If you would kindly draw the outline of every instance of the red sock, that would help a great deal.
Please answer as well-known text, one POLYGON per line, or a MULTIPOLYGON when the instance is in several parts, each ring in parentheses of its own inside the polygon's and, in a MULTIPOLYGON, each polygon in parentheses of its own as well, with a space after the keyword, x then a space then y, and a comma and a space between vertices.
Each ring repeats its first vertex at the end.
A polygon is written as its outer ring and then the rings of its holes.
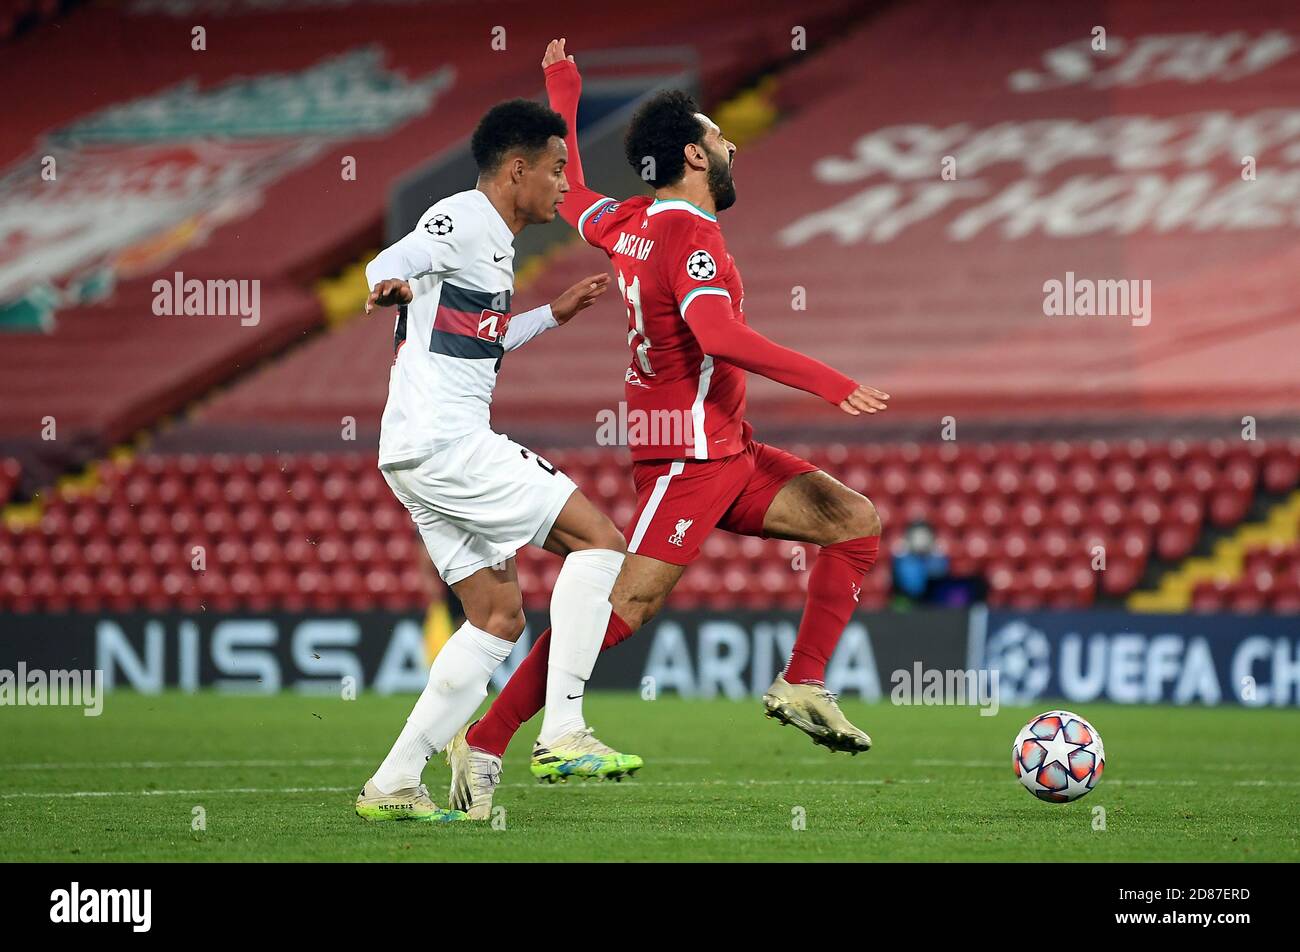
MULTIPOLYGON (((483 717, 471 727, 467 735, 467 742, 472 747, 501 757, 521 725, 539 712, 545 704, 550 632, 548 627, 533 645, 525 659, 511 676, 505 688, 493 702, 483 717)), ((602 646, 602 651, 619 643, 633 632, 616 612, 612 612, 602 646)))
POLYGON ((826 666, 858 602, 862 578, 877 559, 880 536, 870 536, 837 543, 823 547, 809 577, 807 601, 791 657, 783 677, 790 683, 824 682, 826 666))
POLYGON ((629 637, 633 632, 624 620, 614 610, 611 614, 602 646, 602 651, 612 647, 629 637))

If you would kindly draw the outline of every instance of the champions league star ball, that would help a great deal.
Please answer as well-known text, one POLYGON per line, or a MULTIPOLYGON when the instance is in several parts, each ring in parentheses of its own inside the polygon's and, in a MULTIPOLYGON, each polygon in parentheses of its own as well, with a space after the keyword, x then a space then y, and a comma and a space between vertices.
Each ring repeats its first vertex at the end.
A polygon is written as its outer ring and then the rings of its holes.
POLYGON ((1078 799, 1092 790, 1101 777, 1105 763, 1105 753, 1101 737, 1094 727, 1079 715, 1067 711, 1053 710, 1036 716, 1018 733, 1013 746, 1013 766, 1016 776, 1025 787, 1038 798, 1049 802, 1064 803, 1078 799))

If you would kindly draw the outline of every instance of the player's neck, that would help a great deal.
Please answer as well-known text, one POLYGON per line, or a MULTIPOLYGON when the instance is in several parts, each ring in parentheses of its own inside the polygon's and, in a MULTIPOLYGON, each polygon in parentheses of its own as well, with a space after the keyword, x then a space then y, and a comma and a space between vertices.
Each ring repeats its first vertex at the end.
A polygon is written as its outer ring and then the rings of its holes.
POLYGON ((706 181, 684 183, 663 188, 655 190, 655 196, 658 201, 683 200, 716 217, 717 212, 715 202, 706 181))
POLYGON ((520 214, 509 196, 493 182, 480 180, 476 185, 476 189, 484 193, 514 235, 519 234, 528 223, 520 214))

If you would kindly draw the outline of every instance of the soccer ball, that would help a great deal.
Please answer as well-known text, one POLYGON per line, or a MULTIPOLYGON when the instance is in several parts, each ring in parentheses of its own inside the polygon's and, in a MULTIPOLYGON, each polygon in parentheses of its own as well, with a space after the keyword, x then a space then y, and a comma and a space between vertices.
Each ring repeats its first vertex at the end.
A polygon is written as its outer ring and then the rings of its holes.
POLYGON ((1087 720, 1069 711, 1053 710, 1034 717, 1018 734, 1013 745, 1013 768, 1018 779, 1029 791, 1042 800, 1059 803, 1070 802, 1083 796, 1093 789, 1101 777, 1105 764, 1105 754, 1101 736, 1087 720))

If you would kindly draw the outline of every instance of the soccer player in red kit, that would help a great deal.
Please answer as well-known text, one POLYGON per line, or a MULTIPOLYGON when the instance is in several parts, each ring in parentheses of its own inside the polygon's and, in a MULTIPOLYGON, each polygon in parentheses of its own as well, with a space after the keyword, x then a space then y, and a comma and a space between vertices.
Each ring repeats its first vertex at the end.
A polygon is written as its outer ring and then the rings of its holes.
MULTIPOLYGON (((673 90, 654 95, 637 111, 627 133, 628 162, 653 185, 655 194, 618 201, 586 188, 577 146, 576 113, 582 83, 576 66, 559 39, 549 44, 543 64, 551 107, 567 120, 569 199, 560 211, 586 241, 609 255, 628 311, 631 360, 625 379, 629 416, 638 411, 650 422, 648 441, 631 446, 638 508, 625 532, 628 554, 610 598, 613 608, 603 647, 621 642, 655 615, 714 527, 740 534, 808 542, 822 547, 809 577, 808 598, 790 661, 763 697, 767 715, 797 727, 825 747, 856 753, 870 748, 870 737, 848 721, 824 685, 825 667, 857 603, 863 577, 878 557, 881 525, 872 503, 800 458, 754 440, 744 416, 746 371, 813 394, 850 415, 883 411, 888 395, 857 382, 814 359, 778 345, 746 326, 741 275, 726 248, 716 214, 734 204, 736 194, 731 169, 736 149, 687 94, 673 90)), ((503 752, 514 732, 545 704, 548 632, 543 634, 485 716, 454 740, 448 755, 453 767, 452 805, 476 818, 487 818, 503 752)), ((530 770, 541 780, 596 776, 620 777, 641 766, 641 758, 615 752, 579 729, 558 739, 540 737, 530 770)))

